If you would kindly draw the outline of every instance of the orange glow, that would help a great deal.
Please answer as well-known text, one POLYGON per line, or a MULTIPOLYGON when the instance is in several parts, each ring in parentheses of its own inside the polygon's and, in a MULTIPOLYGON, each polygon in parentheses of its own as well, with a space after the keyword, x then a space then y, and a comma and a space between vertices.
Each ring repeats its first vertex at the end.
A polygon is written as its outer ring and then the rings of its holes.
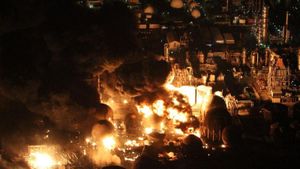
POLYGON ((28 146, 28 151, 27 161, 30 168, 35 169, 53 169, 57 168, 57 167, 67 163, 67 162, 65 159, 57 158, 57 149, 52 146, 49 147, 45 145, 38 145, 36 146, 28 146))
POLYGON ((217 91, 213 94, 222 98, 223 98, 223 95, 221 91, 217 91))
POLYGON ((145 129, 145 134, 151 134, 153 132, 153 128, 149 127, 148 127, 146 128, 145 129))
POLYGON ((144 106, 137 106, 138 112, 139 112, 143 114, 145 118, 147 118, 153 115, 153 113, 150 107, 146 105, 142 105, 144 106))
POLYGON ((180 129, 175 128, 177 129, 174 130, 175 134, 180 135, 184 135, 184 132, 180 129))
POLYGON ((103 145, 106 149, 110 150, 114 149, 116 145, 116 141, 115 140, 112 136, 107 136, 109 137, 105 137, 102 141, 103 145))
POLYGON ((157 100, 153 105, 154 110, 158 116, 163 116, 164 114, 165 106, 164 105, 164 101, 162 100, 157 100))
POLYGON ((168 118, 173 120, 175 123, 176 121, 183 122, 187 122, 187 114, 185 114, 177 111, 179 110, 172 108, 168 108, 167 111, 169 113, 168 118))
POLYGON ((53 157, 47 153, 43 152, 35 152, 31 153, 28 160, 29 160, 29 163, 32 168, 37 169, 50 169, 54 167, 55 166, 55 162, 53 157))
MULTIPOLYGON (((208 86, 201 85, 199 86, 186 86, 176 87, 171 84, 167 83, 169 84, 165 84, 165 88, 170 91, 176 91, 185 96, 186 97, 187 97, 189 104, 196 109, 196 113, 200 112, 202 115, 205 114, 205 113, 210 102, 212 97, 212 87, 208 86)), ((176 105, 177 105, 181 104, 175 99, 173 99, 173 103, 176 105)), ((217 95, 221 95, 223 93, 219 91, 218 90, 215 94, 217 95)))

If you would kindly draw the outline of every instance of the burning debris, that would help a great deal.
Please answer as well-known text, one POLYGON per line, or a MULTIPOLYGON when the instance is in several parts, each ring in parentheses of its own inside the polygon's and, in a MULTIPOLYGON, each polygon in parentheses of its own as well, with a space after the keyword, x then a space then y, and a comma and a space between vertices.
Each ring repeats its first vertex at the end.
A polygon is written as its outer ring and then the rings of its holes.
POLYGON ((192 110, 190 105, 188 103, 188 99, 179 93, 175 91, 168 91, 161 89, 156 92, 138 97, 135 98, 137 105, 138 112, 144 117, 142 122, 146 133, 151 133, 154 131, 162 133, 165 133, 166 131, 171 132, 171 130, 175 130, 176 128, 180 128, 184 131, 184 124, 188 122, 189 118, 192 114, 192 110))
POLYGON ((57 147, 53 146, 41 145, 37 145, 39 146, 28 146, 28 150, 27 159, 29 166, 33 169, 50 169, 55 168, 66 165, 69 162, 65 159, 59 154, 59 150, 57 147))

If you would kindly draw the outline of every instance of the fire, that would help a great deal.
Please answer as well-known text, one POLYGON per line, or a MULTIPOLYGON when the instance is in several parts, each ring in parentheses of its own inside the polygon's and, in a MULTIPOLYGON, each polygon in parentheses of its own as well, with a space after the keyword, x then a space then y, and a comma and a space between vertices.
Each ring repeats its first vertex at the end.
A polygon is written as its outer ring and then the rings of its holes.
POLYGON ((145 118, 151 117, 154 113, 155 114, 159 116, 163 116, 164 114, 165 109, 164 102, 163 100, 158 100, 154 102, 152 106, 145 105, 139 106, 137 106, 138 111, 143 114, 145 118))
POLYGON ((35 169, 53 169, 63 165, 67 163, 67 160, 66 160, 61 157, 56 155, 58 154, 57 149, 55 146, 38 145, 36 146, 28 146, 28 155, 26 158, 30 168, 35 169))
POLYGON ((162 133, 165 133, 165 129, 167 128, 170 130, 174 129, 178 124, 187 122, 188 118, 191 113, 191 109, 188 109, 189 105, 189 104, 185 102, 183 104, 182 98, 175 98, 178 96, 174 94, 171 98, 166 98, 166 100, 159 99, 154 101, 152 104, 146 103, 142 103, 139 105, 137 105, 138 112, 143 115, 144 119, 143 120, 144 132, 145 134, 149 134, 155 131, 162 133))
POLYGON ((105 137, 102 141, 104 147, 109 150, 113 150, 116 146, 116 142, 114 138, 111 136, 107 136, 109 137, 105 137))
POLYGON ((223 148, 227 148, 228 147, 224 144, 223 144, 219 147, 223 148))
POLYGON ((162 121, 160 124, 160 133, 164 133, 165 129, 165 125, 162 121))
POLYGON ((137 106, 138 111, 142 113, 143 113, 144 117, 147 118, 153 115, 153 113, 150 107, 145 105, 141 106, 137 106))
MULTIPOLYGON (((188 98, 188 101, 191 106, 200 108, 201 113, 202 112, 205 112, 212 96, 212 88, 209 86, 199 85, 201 86, 184 86, 176 87, 171 84, 166 84, 165 87, 167 90, 172 91, 176 91, 188 98)), ((179 103, 175 98, 173 101, 175 105, 180 105, 180 101, 179 103)), ((214 94, 217 94, 219 95, 223 92, 218 91, 214 94)))
POLYGON ((167 111, 169 115, 168 114, 168 118, 173 120, 174 123, 178 122, 176 121, 181 122, 187 122, 187 114, 179 112, 177 109, 172 108, 168 108, 167 111))
POLYGON ((145 134, 151 134, 153 132, 153 128, 149 127, 146 127, 145 130, 145 134))
POLYGON ((126 146, 134 147, 138 147, 142 145, 141 144, 135 140, 128 140, 123 144, 126 146))
POLYGON ((222 98, 223 98, 223 95, 221 91, 217 91, 213 94, 222 98))
POLYGON ((175 128, 177 129, 174 130, 175 134, 180 135, 184 135, 184 132, 180 129, 175 128))
POLYGON ((157 100, 153 105, 154 110, 158 116, 163 116, 164 114, 164 108, 165 110, 164 101, 162 100, 157 100))
POLYGON ((123 102, 123 104, 128 104, 129 103, 128 100, 124 99, 123 102))
POLYGON ((86 140, 86 144, 88 144, 84 147, 83 154, 89 158, 95 165, 99 166, 111 164, 120 164, 120 158, 116 155, 114 150, 115 150, 117 143, 117 142, 113 136, 114 135, 104 135, 104 136, 95 140, 93 139, 95 138, 87 138, 86 140))
POLYGON ((96 147, 97 145, 97 143, 90 137, 86 138, 85 140, 87 144, 93 146, 91 147, 96 147))
POLYGON ((205 114, 212 97, 212 88, 208 86, 186 86, 176 87, 170 84, 165 84, 165 91, 155 93, 151 95, 150 99, 145 98, 140 99, 136 106, 138 111, 143 117, 142 123, 144 127, 144 133, 149 134, 155 131, 162 133, 168 132, 183 135, 186 133, 193 134, 200 136, 200 131, 196 130, 196 128, 193 132, 189 132, 183 127, 185 122, 188 126, 190 122, 190 117, 194 115, 200 119, 204 119, 205 114), (178 130, 185 130, 181 132, 178 130))
MULTIPOLYGON (((105 137, 101 140, 101 141, 104 148, 108 150, 113 150, 116 146, 116 142, 113 136, 107 136, 105 137)), ((91 145, 94 149, 97 149, 97 147, 100 143, 101 145, 101 143, 95 141, 91 138, 89 137, 85 139, 85 140, 87 144, 87 145, 91 145)))
POLYGON ((56 164, 54 158, 52 156, 45 152, 34 152, 30 154, 29 157, 28 161, 30 166, 34 169, 49 169, 54 168, 54 167, 56 164))

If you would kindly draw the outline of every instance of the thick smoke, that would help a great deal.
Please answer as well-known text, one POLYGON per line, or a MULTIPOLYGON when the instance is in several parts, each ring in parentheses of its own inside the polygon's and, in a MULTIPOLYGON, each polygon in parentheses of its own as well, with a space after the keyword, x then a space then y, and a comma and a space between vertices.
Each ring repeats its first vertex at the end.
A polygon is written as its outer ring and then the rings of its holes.
POLYGON ((151 59, 142 60, 137 62, 128 64, 124 64, 117 69, 111 74, 107 74, 103 77, 105 80, 103 85, 105 89, 113 92, 117 92, 116 94, 124 95, 130 97, 134 97, 153 92, 163 87, 166 82, 171 71, 171 67, 167 62, 151 59))
POLYGON ((176 91, 170 91, 165 88, 165 86, 170 80, 172 73, 171 65, 163 60, 150 59, 146 59, 134 63, 124 64, 121 66, 114 72, 110 74, 108 73, 103 76, 103 97, 104 102, 106 102, 118 112, 122 113, 121 118, 134 117, 137 119, 143 119, 142 114, 144 114, 143 110, 150 108, 153 114, 143 120, 143 127, 136 124, 141 120, 133 120, 132 122, 126 123, 127 128, 130 132, 136 130, 137 134, 144 127, 154 127, 155 130, 159 130, 162 124, 166 125, 166 127, 173 131, 174 127, 180 128, 184 131, 186 127, 184 124, 189 121, 192 114, 192 110, 187 98, 178 92, 176 91), (124 105, 123 101, 125 99, 129 102, 124 105), (137 129, 132 129, 134 125, 137 129), (113 102, 109 99, 113 98, 113 102))
POLYGON ((90 132, 90 123, 94 123, 97 118, 96 112, 106 112, 106 108, 99 106, 99 97, 97 92, 95 76, 105 71, 111 72, 124 62, 131 60, 134 55, 136 46, 135 29, 135 20, 134 16, 124 3, 114 1, 106 3, 100 10, 90 10, 75 3, 71 0, 62 1, 58 0, 46 1, 17 2, 13 0, 5 2, 0 6, 0 21, 5 21, 5 27, 0 27, 0 115, 1 119, 0 130, 0 148, 13 156, 17 156, 21 149, 26 149, 26 145, 48 143, 69 145, 70 141, 78 142, 78 135, 82 136, 90 132), (31 4, 35 5, 32 9, 27 6, 31 4), (49 139, 44 140, 45 133, 49 139))
POLYGON ((0 125, 1 145, 3 150, 12 153, 10 154, 21 155, 24 151, 24 147, 29 144, 39 144, 43 141, 44 131, 52 127, 53 125, 46 116, 44 116, 31 112, 27 109, 25 105, 18 101, 13 100, 6 97, 0 94, 0 125))

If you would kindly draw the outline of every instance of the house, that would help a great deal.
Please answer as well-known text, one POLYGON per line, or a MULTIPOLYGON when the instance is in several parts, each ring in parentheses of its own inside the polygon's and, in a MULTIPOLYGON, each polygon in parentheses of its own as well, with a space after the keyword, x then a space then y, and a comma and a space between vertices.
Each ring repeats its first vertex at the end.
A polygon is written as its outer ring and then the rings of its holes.
POLYGON ((283 62, 283 59, 282 58, 278 58, 273 71, 272 78, 274 80, 272 85, 273 85, 274 88, 279 88, 277 87, 286 88, 288 84, 288 71, 283 62))

